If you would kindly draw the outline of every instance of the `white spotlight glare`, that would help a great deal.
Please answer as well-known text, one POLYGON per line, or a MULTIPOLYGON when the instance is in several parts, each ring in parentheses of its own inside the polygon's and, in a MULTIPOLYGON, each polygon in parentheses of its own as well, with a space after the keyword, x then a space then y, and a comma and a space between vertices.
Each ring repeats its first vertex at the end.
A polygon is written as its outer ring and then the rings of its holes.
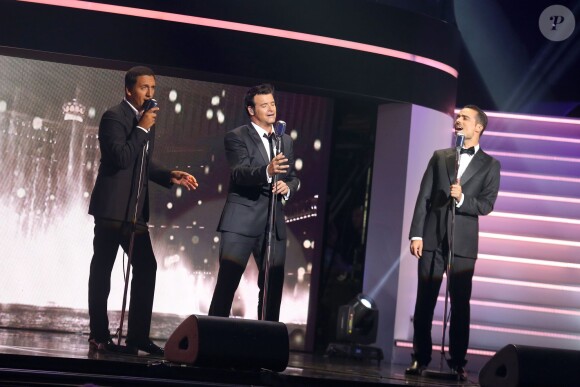
POLYGON ((298 171, 302 170, 303 166, 303 162, 302 159, 299 158, 295 160, 295 169, 298 171))
POLYGON ((304 280, 304 276, 306 272, 306 271, 303 267, 299 267, 297 271, 297 276, 298 282, 303 282, 304 280))
POLYGON ((319 151, 321 148, 321 142, 318 138, 316 141, 315 139, 313 146, 316 151, 319 151))
POLYGON ((177 100, 177 91, 175 90, 171 90, 169 93, 169 101, 174 102, 177 100))
POLYGON ((42 128, 43 120, 39 117, 34 117, 32 121, 32 126, 34 130, 38 130, 42 128))
POLYGON ((216 113, 218 122, 221 124, 223 124, 225 121, 225 117, 224 113, 220 110, 218 109, 216 113))
POLYGON ((362 304, 366 307, 370 309, 371 307, 372 309, 372 305, 371 302, 367 299, 363 297, 362 296, 360 300, 362 304))

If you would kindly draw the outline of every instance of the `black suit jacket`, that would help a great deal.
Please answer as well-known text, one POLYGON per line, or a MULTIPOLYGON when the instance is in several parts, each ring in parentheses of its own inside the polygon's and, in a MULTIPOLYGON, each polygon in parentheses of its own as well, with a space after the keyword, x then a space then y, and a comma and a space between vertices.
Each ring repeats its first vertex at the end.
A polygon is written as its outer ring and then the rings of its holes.
MULTIPOLYGON (((454 254, 461 256, 476 258, 478 251, 479 216, 489 214, 493 209, 498 193, 500 182, 500 165, 499 161, 488 155, 480 148, 471 161, 461 178, 461 183, 464 200, 460 208, 456 208, 454 235, 454 254)), ((455 148, 449 148, 435 151, 429 163, 422 179, 411 226, 409 237, 423 237, 423 250, 434 251, 445 237, 450 226, 450 186, 456 179, 455 174, 456 152, 455 148)))
MULTIPOLYGON (((230 180, 227 199, 218 225, 217 230, 231 232, 252 237, 259 236, 265 232, 267 224, 271 187, 267 180, 266 168, 269 163, 267 152, 259 135, 253 126, 249 124, 237 128, 227 133, 224 139, 226 157, 231 170, 230 180)), ((299 187, 299 179, 295 176, 294 165, 293 142, 290 136, 283 134, 281 141, 281 150, 288 160, 289 166, 287 173, 278 175, 278 179, 285 181, 290 189, 291 198, 299 187)), ((276 206, 276 230, 278 238, 282 239, 286 237, 286 231, 281 195, 277 195, 278 199, 276 206)))
POLYGON ((96 217, 125 221, 132 221, 137 207, 137 220, 149 221, 148 191, 148 179, 166 187, 171 187, 171 180, 170 171, 156 164, 152 158, 155 139, 155 130, 153 126, 148 133, 137 127, 138 123, 134 112, 125 100, 118 105, 114 106, 104 113, 99 125, 99 141, 101 157, 98 175, 91 197, 88 213, 96 217), (136 203, 139 192, 139 204, 136 203))

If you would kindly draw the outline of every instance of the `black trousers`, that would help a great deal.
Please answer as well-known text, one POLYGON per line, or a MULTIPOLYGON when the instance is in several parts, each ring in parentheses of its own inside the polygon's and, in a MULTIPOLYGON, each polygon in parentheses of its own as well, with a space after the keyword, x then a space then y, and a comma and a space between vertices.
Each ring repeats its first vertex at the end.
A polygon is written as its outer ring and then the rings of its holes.
MULTIPOLYGON (((95 218, 94 238, 93 242, 94 252, 90 267, 88 300, 89 306, 90 328, 90 337, 102 342, 110 337, 109 324, 107 313, 107 302, 111 285, 111 274, 119 246, 128 254, 132 227, 131 223, 95 218)), ((130 298, 127 335, 127 341, 134 342, 147 340, 149 336, 155 287, 157 263, 153 251, 147 224, 138 222, 135 231, 133 251, 131 263, 132 267, 132 277, 130 289, 130 298)), ((120 275, 118 281, 125 281, 120 275)))
MULTIPOLYGON (((432 322, 439 292, 442 283, 443 273, 447 270, 448 252, 447 244, 445 243, 435 251, 424 251, 418 265, 418 289, 413 321, 414 329, 413 345, 414 351, 413 358, 423 365, 428 365, 431 360, 432 346, 432 322)), ((461 257, 456 255, 453 259, 450 277, 450 284, 449 293, 451 305, 451 311, 449 327, 449 353, 451 358, 449 362, 451 366, 464 366, 469 340, 470 306, 470 300, 472 289, 472 281, 476 260, 472 258, 461 257)))
MULTIPOLYGON (((234 233, 222 232, 221 237, 218 275, 208 315, 222 317, 229 317, 235 293, 250 256, 252 254, 259 270, 258 287, 259 287, 258 316, 261 320, 265 277, 265 253, 266 247, 265 234, 255 237, 249 237, 234 233)), ((273 245, 273 252, 269 275, 267 306, 265 319, 269 321, 278 321, 279 317, 283 286, 286 249, 286 239, 280 240, 276 239, 273 245)))

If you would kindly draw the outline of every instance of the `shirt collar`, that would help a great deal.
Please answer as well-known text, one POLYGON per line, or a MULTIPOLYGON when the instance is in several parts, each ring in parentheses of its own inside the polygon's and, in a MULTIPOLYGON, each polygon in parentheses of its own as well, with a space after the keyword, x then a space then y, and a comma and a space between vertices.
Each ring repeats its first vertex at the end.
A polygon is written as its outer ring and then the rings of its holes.
POLYGON ((129 106, 133 111, 138 118, 139 118, 140 115, 138 110, 125 98, 124 99, 124 100, 129 106))
POLYGON ((254 122, 250 122, 254 128, 258 133, 260 137, 263 137, 264 133, 267 136, 270 134, 265 130, 257 125, 254 122))

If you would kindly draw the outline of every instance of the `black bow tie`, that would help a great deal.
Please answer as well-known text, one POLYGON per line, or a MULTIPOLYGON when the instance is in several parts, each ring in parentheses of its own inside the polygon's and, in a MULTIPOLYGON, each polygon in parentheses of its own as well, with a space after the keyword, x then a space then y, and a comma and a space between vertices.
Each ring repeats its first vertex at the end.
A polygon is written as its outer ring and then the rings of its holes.
POLYGON ((472 147, 468 148, 467 149, 463 148, 460 150, 460 154, 462 154, 466 153, 471 156, 473 156, 475 152, 475 149, 472 145, 472 147))

